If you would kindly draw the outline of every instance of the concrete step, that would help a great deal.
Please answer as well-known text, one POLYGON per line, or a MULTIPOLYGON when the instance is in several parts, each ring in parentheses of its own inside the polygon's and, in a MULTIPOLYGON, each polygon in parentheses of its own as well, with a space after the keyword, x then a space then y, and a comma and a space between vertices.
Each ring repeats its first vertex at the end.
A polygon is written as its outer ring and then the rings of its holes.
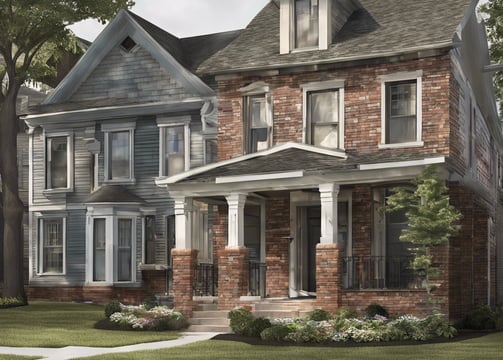
POLYGON ((197 305, 197 311, 218 311, 217 304, 211 303, 202 303, 197 305))
POLYGON ((230 321, 226 318, 221 317, 217 318, 205 318, 193 317, 189 319, 189 323, 192 325, 228 325, 230 321))
POLYGON ((232 332, 229 326, 225 325, 191 325, 187 328, 186 332, 215 332, 228 333, 232 332))
POLYGON ((227 318, 227 315, 228 311, 224 310, 215 310, 203 311, 197 310, 192 312, 192 317, 195 318, 227 318))
POLYGON ((279 318, 295 318, 300 317, 299 315, 299 311, 297 310, 257 310, 252 312, 255 317, 279 318))

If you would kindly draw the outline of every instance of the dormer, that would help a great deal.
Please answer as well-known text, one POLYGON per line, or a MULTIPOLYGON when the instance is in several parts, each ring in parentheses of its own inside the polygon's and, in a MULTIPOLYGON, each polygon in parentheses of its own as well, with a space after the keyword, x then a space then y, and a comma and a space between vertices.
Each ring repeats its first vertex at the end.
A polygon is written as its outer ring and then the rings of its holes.
POLYGON ((332 39, 343 26, 351 14, 357 9, 361 7, 357 0, 280 0, 280 54, 286 54, 297 51, 318 50, 327 50, 332 43, 332 39))

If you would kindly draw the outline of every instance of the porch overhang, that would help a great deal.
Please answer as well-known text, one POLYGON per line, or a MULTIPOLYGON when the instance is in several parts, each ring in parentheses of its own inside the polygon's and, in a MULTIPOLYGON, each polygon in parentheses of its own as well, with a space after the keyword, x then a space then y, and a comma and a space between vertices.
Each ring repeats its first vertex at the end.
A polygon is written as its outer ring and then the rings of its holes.
POLYGON ((286 143, 265 151, 228 160, 198 168, 166 178, 157 178, 156 182, 158 186, 166 187, 170 193, 177 196, 198 197, 218 196, 236 192, 252 193, 272 191, 292 191, 302 189, 318 189, 320 184, 335 183, 341 185, 406 181, 417 177, 425 166, 433 164, 444 164, 446 160, 445 156, 406 155, 377 155, 357 156, 336 151, 325 150, 308 145, 293 143, 286 143))

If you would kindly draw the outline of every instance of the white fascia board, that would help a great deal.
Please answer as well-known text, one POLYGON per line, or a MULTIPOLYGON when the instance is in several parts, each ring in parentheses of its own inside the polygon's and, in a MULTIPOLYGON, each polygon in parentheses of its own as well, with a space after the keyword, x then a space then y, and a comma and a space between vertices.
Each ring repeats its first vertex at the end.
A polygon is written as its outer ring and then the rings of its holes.
POLYGON ((259 157, 266 156, 285 150, 294 148, 306 151, 312 152, 344 159, 347 159, 347 155, 344 152, 320 148, 314 146, 292 142, 288 142, 283 144, 275 146, 269 149, 262 151, 245 155, 200 167, 166 178, 159 178, 155 180, 156 184, 160 186, 177 183, 177 182, 192 176, 197 175, 224 166, 259 157))
POLYGON ((419 166, 423 166, 435 164, 440 164, 445 163, 445 156, 440 156, 442 157, 427 158, 420 160, 392 162, 383 163, 365 164, 358 165, 360 170, 374 170, 387 169, 398 168, 419 166))
POLYGON ((217 177, 215 181, 216 184, 220 184, 240 182, 262 181, 266 180, 287 179, 303 177, 304 173, 303 171, 294 171, 290 172, 284 172, 267 174, 249 175, 235 176, 217 177))

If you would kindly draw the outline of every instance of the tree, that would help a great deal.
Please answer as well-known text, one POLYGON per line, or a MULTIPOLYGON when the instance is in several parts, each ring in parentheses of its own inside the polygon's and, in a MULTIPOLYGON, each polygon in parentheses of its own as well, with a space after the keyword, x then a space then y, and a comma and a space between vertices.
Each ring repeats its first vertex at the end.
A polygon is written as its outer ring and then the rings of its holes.
POLYGON ((444 181, 438 179, 435 166, 426 167, 414 182, 415 188, 413 192, 403 187, 396 188, 394 193, 387 198, 386 211, 393 212, 405 209, 408 221, 407 228, 403 229, 400 237, 401 241, 413 244, 411 251, 414 256, 410 266, 417 271, 421 271, 424 275, 428 299, 432 288, 430 282, 431 276, 437 276, 439 271, 433 264, 433 257, 431 253, 431 248, 438 245, 444 245, 448 243, 450 237, 458 233, 459 229, 455 224, 461 217, 461 213, 449 203, 449 196, 444 181))
POLYGON ((113 17, 121 8, 128 8, 135 4, 133 0, 0 0, 0 157, 0 176, 2 180, 2 199, 4 222, 4 283, 3 296, 25 299, 23 275, 23 247, 22 228, 23 206, 18 194, 17 142, 18 124, 16 110, 16 101, 20 87, 27 79, 36 79, 47 75, 55 70, 47 60, 47 53, 63 44, 68 44, 72 36, 67 26, 88 18, 94 18, 104 22, 113 17))
MULTIPOLYGON (((480 6, 481 11, 487 15, 485 21, 490 47, 490 55, 492 62, 503 64, 503 58, 503 0, 490 0, 480 6)), ((500 111, 503 111, 503 71, 499 71, 494 74, 494 81, 495 93, 499 106, 500 111)))

